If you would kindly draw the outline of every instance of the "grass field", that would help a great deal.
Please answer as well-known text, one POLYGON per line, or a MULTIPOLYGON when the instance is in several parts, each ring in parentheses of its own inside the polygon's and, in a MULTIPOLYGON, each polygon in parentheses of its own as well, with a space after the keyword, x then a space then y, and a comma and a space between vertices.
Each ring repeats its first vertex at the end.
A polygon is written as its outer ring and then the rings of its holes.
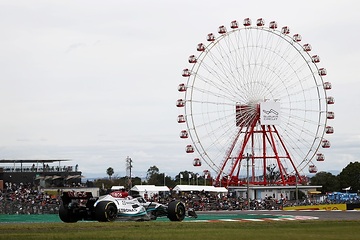
POLYGON ((229 239, 258 239, 271 240, 288 239, 292 240, 301 239, 301 240, 312 239, 320 240, 327 239, 360 239, 360 221, 330 221, 309 220, 305 221, 255 222, 158 222, 154 221, 148 222, 112 222, 108 223, 90 222, 80 222, 71 224, 63 223, 8 223, 0 224, 0 239, 5 239, 9 240, 18 239, 34 239, 38 240, 47 239, 109 239, 134 239, 138 240, 145 239, 167 240, 188 239, 210 240, 229 239))

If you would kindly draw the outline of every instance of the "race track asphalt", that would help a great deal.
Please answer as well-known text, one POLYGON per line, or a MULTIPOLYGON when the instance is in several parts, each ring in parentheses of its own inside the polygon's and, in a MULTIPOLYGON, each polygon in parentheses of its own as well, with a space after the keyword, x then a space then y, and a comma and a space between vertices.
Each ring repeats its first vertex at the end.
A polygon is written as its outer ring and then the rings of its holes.
POLYGON ((243 210, 241 211, 216 211, 202 212, 198 212, 198 214, 224 215, 229 214, 245 214, 268 215, 289 215, 299 217, 303 216, 310 217, 314 217, 318 219, 319 220, 360 220, 360 211, 353 210, 347 211, 324 211, 320 210, 314 211, 308 211, 304 210, 300 211, 293 210, 289 211, 275 210, 243 210))
MULTIPOLYGON (((311 210, 303 210, 299 211, 293 210, 288 211, 276 210, 237 210, 235 211, 201 211, 197 212, 199 218, 185 218, 185 221, 202 222, 232 221, 248 222, 249 221, 280 221, 303 220, 345 220, 356 220, 360 221, 360 211, 339 211, 311 210)), ((50 222, 61 222, 61 221, 57 214, 44 214, 36 215, 38 214, 26 215, 16 215, 0 214, 0 223, 27 223, 50 222)), ((165 217, 156 219, 156 221, 170 221, 165 217)))

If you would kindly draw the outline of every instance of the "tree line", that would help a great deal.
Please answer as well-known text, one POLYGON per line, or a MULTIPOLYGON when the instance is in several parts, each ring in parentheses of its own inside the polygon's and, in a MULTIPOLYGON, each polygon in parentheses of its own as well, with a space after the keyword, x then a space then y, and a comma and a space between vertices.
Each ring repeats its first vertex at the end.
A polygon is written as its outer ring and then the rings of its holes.
POLYGON ((138 185, 143 185, 147 184, 149 185, 164 186, 164 185, 170 188, 174 188, 175 186, 180 184, 185 185, 212 185, 212 181, 211 176, 206 176, 195 173, 187 170, 179 172, 174 178, 164 173, 161 173, 158 167, 152 165, 147 171, 145 180, 137 176, 130 178, 129 176, 125 176, 121 177, 114 175, 114 169, 111 167, 107 168, 106 173, 108 176, 108 178, 97 179, 92 182, 87 182, 86 185, 96 187, 102 188, 103 187, 107 189, 111 188, 111 186, 123 186, 129 189, 131 186, 138 185))
POLYGON ((360 193, 360 162, 350 162, 338 175, 334 175, 328 172, 320 172, 311 178, 311 185, 321 185, 323 189, 317 189, 323 193, 332 192, 340 192, 344 189, 349 189, 350 187, 350 192, 360 193))

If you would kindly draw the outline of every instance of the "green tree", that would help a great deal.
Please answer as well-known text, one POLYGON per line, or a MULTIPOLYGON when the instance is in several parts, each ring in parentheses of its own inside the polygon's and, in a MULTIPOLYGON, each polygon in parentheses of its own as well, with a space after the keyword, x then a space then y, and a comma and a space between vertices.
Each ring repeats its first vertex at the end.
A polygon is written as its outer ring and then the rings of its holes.
POLYGON ((111 167, 109 167, 106 171, 107 175, 108 175, 110 180, 111 180, 111 178, 114 173, 114 169, 111 167))
MULTIPOLYGON (((322 186, 321 191, 323 193, 337 191, 339 191, 340 187, 339 178, 328 172, 320 172, 311 178, 311 185, 320 185, 322 186)), ((319 190, 320 192, 320 189, 316 189, 319 190)))
MULTIPOLYGON (((130 187, 129 184, 129 180, 128 176, 123 176, 125 177, 117 178, 113 178, 113 185, 122 186, 126 187, 124 188, 128 188, 130 187)), ((143 184, 140 177, 132 177, 132 184, 135 185, 139 185, 143 184)), ((130 190, 129 188, 128 190, 130 190)))
POLYGON ((170 176, 166 176, 165 179, 166 180, 165 183, 166 183, 165 185, 171 189, 175 187, 177 185, 174 179, 173 180, 170 176))
POLYGON ((151 166, 147 171, 146 179, 148 180, 151 179, 152 176, 158 174, 159 174, 159 168, 154 165, 155 166, 151 166))
POLYGON ((99 194, 102 195, 103 195, 109 192, 113 184, 112 181, 107 178, 101 178, 103 179, 98 179, 94 180, 94 186, 99 188, 100 190, 99 194))
POLYGON ((148 184, 160 186, 164 185, 164 184, 169 187, 172 188, 177 184, 174 183, 176 182, 172 180, 170 176, 168 176, 164 173, 160 173, 159 169, 155 166, 151 166, 148 170, 146 175, 147 183, 148 184))
POLYGON ((351 187, 351 191, 356 192, 360 190, 360 163, 358 162, 350 162, 341 172, 339 175, 340 186, 341 190, 343 188, 351 187))
POLYGON ((281 176, 280 172, 275 164, 273 164, 266 167, 266 178, 267 182, 272 183, 273 183, 277 180, 280 179, 280 174, 281 176))
POLYGON ((156 166, 152 166, 148 169, 146 177, 147 181, 148 184, 157 185, 161 184, 163 177, 164 176, 160 176, 159 170, 156 166))

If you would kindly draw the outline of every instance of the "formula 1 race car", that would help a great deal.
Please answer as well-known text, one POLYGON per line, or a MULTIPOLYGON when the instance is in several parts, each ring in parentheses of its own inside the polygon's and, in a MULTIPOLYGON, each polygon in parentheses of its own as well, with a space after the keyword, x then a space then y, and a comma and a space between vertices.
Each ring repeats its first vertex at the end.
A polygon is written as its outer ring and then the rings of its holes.
POLYGON ((69 191, 63 193, 61 197, 61 204, 59 210, 59 217, 64 222, 76 222, 81 220, 107 222, 118 220, 123 220, 144 221, 155 220, 159 217, 166 216, 171 221, 182 221, 186 215, 190 217, 197 217, 196 213, 192 210, 186 211, 184 204, 180 201, 174 200, 166 205, 154 202, 148 202, 143 198, 139 196, 135 197, 129 196, 128 192, 124 191, 115 191, 110 193, 110 194, 98 197, 93 197, 91 192, 83 192, 69 191))

